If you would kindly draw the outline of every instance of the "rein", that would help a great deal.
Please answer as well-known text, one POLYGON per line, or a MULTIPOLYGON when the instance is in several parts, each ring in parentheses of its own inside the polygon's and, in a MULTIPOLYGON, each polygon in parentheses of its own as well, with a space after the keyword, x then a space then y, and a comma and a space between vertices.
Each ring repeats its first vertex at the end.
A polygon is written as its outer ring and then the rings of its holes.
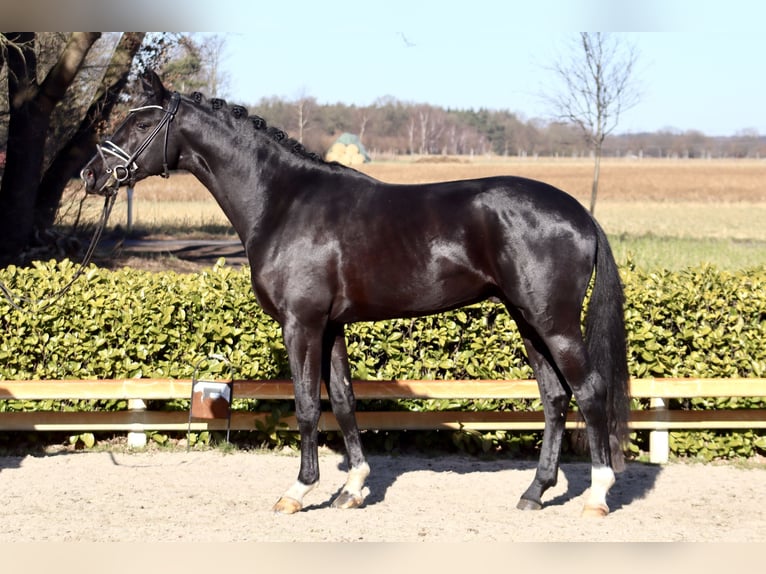
POLYGON ((65 294, 69 291, 75 282, 85 271, 91 261, 97 245, 105 228, 117 195, 116 190, 106 196, 100 220, 83 259, 77 271, 70 281, 60 290, 46 298, 37 300, 24 296, 15 297, 4 283, 0 280, 0 290, 13 308, 19 311, 26 311, 19 303, 26 303, 32 305, 43 305, 36 310, 38 311, 45 310, 56 302, 65 294))

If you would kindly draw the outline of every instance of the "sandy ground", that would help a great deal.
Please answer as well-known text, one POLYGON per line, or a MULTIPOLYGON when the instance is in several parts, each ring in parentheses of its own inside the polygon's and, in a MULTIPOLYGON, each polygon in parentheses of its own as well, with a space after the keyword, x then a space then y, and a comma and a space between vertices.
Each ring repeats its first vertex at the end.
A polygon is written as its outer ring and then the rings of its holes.
POLYGON ((270 507, 297 476, 298 455, 240 451, 164 452, 70 452, 44 456, 0 457, 0 483, 4 495, 0 519, 0 542, 39 541, 131 542, 278 541, 488 542, 639 541, 743 542, 766 541, 766 468, 675 463, 664 466, 631 463, 611 490, 608 501, 613 512, 604 520, 579 517, 589 480, 589 466, 584 463, 563 464, 558 485, 546 493, 544 510, 524 513, 514 508, 518 498, 534 475, 534 465, 527 461, 479 459, 454 455, 430 458, 419 456, 372 456, 367 499, 362 509, 338 510, 328 504, 344 482, 346 466, 342 455, 327 450, 321 454, 321 484, 307 496, 305 510, 293 516, 274 515, 270 507))

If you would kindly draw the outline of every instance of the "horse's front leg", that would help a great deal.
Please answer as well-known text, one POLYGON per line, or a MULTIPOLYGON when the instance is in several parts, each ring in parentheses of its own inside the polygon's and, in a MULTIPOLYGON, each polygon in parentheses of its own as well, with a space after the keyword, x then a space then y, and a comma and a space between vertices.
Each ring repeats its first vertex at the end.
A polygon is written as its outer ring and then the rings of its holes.
POLYGON ((370 469, 365 459, 355 414, 356 403, 352 385, 343 325, 330 324, 327 329, 324 339, 322 366, 322 375, 327 384, 332 407, 344 439, 349 462, 349 472, 345 485, 333 502, 333 508, 355 508, 361 506, 364 501, 362 490, 370 469))
POLYGON ((300 446, 301 458, 298 479, 274 505, 273 510, 278 513, 290 514, 300 511, 303 507, 303 497, 319 483, 318 444, 318 423, 321 412, 320 397, 321 350, 323 329, 308 328, 294 320, 288 320, 283 325, 283 333, 292 374, 296 407, 296 415, 300 436, 300 446))

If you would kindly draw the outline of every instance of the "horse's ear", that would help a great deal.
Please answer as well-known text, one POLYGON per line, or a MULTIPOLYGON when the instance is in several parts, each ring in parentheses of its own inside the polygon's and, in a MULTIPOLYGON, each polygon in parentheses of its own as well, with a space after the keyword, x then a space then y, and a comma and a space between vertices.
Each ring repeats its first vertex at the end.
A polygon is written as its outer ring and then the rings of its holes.
POLYGON ((147 69, 142 76, 142 84, 144 93, 147 99, 160 103, 163 101, 166 91, 159 76, 152 69, 147 69))

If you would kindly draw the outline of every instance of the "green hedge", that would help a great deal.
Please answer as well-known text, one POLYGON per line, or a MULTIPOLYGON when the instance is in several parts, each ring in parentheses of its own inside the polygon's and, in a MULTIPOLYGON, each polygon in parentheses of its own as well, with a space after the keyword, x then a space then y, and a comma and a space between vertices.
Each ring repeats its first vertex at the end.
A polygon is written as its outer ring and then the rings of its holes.
MULTIPOLYGON (((288 378, 289 368, 279 326, 262 312, 251 292, 248 270, 235 270, 220 263, 209 270, 195 274, 157 273, 129 269, 113 271, 92 267, 73 286, 71 291, 51 307, 18 312, 0 296, 0 379, 37 379, 159 377, 191 378, 195 361, 211 353, 223 353, 239 366, 238 377, 258 379, 288 378)), ((621 270, 626 294, 625 316, 629 343, 629 367, 632 377, 766 377, 766 266, 733 273, 706 266, 678 272, 637 270, 629 264, 621 270)), ((363 379, 396 379, 532 378, 517 329, 501 305, 486 302, 439 316, 355 324, 346 330, 353 377, 363 379)), ((0 279, 14 292, 38 300, 55 291, 73 276, 78 266, 66 261, 42 263, 30 268, 8 268, 0 271, 0 279)), ((680 408, 741 407, 765 407, 765 399, 695 399, 676 406, 680 408)), ((684 440, 675 444, 676 454, 700 454, 699 441, 684 440)), ((750 432, 740 455, 761 447, 763 436, 750 432)), ((485 408, 520 408, 515 405, 488 403, 485 408)), ((429 408, 420 403, 402 408, 429 408)), ((685 438, 695 433, 673 433, 685 438)), ((448 408, 463 408, 453 402, 448 408)))

